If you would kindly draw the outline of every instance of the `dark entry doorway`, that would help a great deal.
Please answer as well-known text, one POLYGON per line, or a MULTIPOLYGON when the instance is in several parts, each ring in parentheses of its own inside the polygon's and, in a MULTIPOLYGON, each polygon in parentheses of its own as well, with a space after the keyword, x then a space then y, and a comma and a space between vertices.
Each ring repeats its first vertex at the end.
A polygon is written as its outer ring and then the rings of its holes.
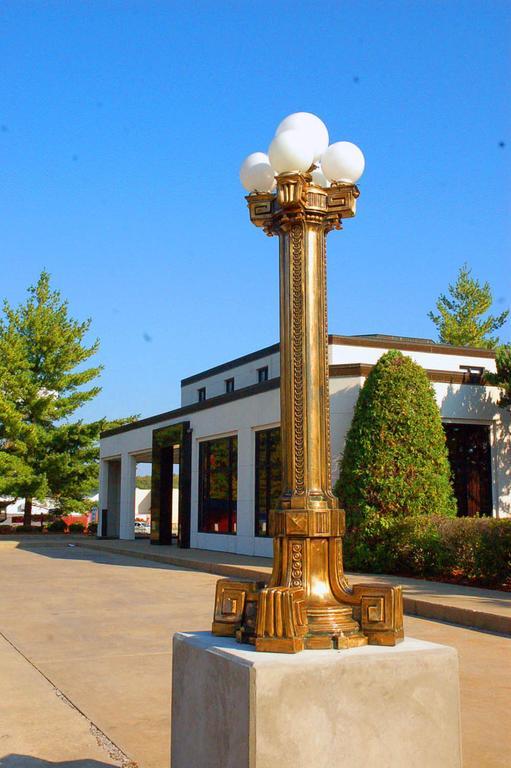
POLYGON ((471 424, 451 424, 443 424, 446 435, 450 462, 452 471, 454 492, 457 500, 458 516, 492 516, 492 483, 490 430, 488 426, 471 424))
POLYGON ((174 540, 180 548, 190 548, 191 478, 191 432, 189 421, 158 429, 153 431, 152 452, 151 515, 151 544, 172 544, 174 540), (176 500, 178 509, 176 514, 176 500))

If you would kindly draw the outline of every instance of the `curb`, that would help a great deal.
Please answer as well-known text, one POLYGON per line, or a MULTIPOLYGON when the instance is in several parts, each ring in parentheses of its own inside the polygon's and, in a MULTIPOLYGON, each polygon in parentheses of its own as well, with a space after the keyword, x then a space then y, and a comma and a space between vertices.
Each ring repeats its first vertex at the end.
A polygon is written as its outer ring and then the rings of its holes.
POLYGON ((186 569, 214 574, 222 576, 229 576, 239 578, 249 578, 257 580, 267 579, 270 573, 270 569, 266 571, 255 568, 233 564, 206 562, 202 560, 183 559, 166 554, 134 552, 132 551, 123 551, 115 547, 100 545, 98 546, 91 542, 73 542, 79 547, 121 556, 167 564, 186 569))
MULTIPOLYGON (((247 578, 256 580, 267 579, 270 571, 233 564, 206 562, 202 560, 184 559, 167 554, 125 551, 113 546, 96 544, 94 540, 88 541, 79 536, 75 537, 66 536, 66 540, 31 540, 24 542, 17 540, 0 541, 0 548, 12 549, 17 548, 62 546, 71 543, 78 547, 120 556, 166 564, 185 569, 236 578, 247 578)), ((511 636, 511 616, 489 613, 479 610, 449 605, 415 597, 408 597, 405 592, 403 596, 403 605, 405 614, 433 620, 442 621, 469 628, 503 634, 511 636)), ((377 581, 378 577, 374 576, 372 580, 377 581)))
MULTIPOLYGON (((404 593, 403 598, 403 606, 405 614, 418 617, 451 623, 469 628, 511 635, 511 617, 477 610, 438 603, 414 597, 408 597, 404 593)), ((197 560, 186 560, 166 554, 150 553, 121 552, 118 548, 101 545, 96 545, 92 542, 78 542, 77 546, 129 557, 168 564, 187 569, 214 574, 239 578, 248 578, 258 580, 267 579, 269 575, 268 571, 232 564, 219 564, 197 560)), ((376 575, 373 580, 378 580, 376 575)))
POLYGON ((483 611, 438 603, 434 603, 430 601, 407 597, 403 595, 403 602, 404 612, 408 615, 414 615, 422 618, 438 620, 474 629, 499 633, 511 636, 511 617, 500 614, 487 613, 483 611))

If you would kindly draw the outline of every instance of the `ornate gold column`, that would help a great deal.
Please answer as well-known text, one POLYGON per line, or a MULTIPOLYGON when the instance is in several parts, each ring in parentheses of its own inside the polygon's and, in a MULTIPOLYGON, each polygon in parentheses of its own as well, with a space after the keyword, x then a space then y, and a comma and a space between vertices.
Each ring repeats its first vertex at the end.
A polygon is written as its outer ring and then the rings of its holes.
POLYGON ((274 537, 274 566, 269 585, 221 580, 217 586, 213 632, 222 635, 236 635, 240 641, 253 642, 260 651, 294 652, 307 648, 347 648, 368 643, 393 644, 403 637, 401 588, 378 585, 363 585, 351 590, 344 576, 342 556, 342 536, 344 532, 344 514, 332 492, 331 465, 326 270, 326 236, 332 228, 340 229, 342 218, 354 216, 359 192, 355 185, 336 185, 325 189, 313 184, 310 175, 293 173, 277 176, 277 193, 252 194, 247 197, 251 221, 270 235, 278 235, 280 243, 280 301, 281 427, 283 491, 277 509, 270 512, 270 531, 274 537))

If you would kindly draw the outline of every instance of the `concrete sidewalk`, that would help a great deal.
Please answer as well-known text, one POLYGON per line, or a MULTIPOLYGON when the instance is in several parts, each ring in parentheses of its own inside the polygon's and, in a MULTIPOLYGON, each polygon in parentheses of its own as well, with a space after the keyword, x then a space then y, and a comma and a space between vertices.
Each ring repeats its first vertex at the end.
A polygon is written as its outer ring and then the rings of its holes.
MULTIPOLYGON (((405 613, 431 619, 445 621, 463 626, 511 635, 511 593, 502 591, 455 585, 419 579, 371 574, 358 574, 348 574, 351 583, 370 582, 382 582, 402 585, 404 592, 404 605, 405 613)), ((152 546, 147 538, 130 541, 93 539, 82 536, 27 536, 22 537, 6 537, 6 541, 0 540, 0 547, 19 547, 26 548, 72 544, 94 550, 175 565, 197 571, 239 578, 256 579, 267 578, 271 572, 272 559, 196 549, 180 549, 176 546, 152 546)))
MULTIPOLYGON (((201 631, 210 626, 217 575, 187 568, 80 546, 65 546, 75 542, 69 537, 60 537, 57 544, 17 546, 17 542, 0 544, 0 632, 7 643, 0 642, 0 768, 116 768, 119 762, 126 768, 169 768, 172 635, 177 631, 201 631), (109 756, 115 744, 122 754, 109 756)), ((509 768, 511 734, 508 725, 511 639, 500 634, 479 631, 408 615, 405 619, 405 635, 458 648, 460 669, 464 768, 509 768)))
POLYGON ((34 768, 52 765, 75 766, 79 768, 114 768, 118 766, 129 766, 130 762, 106 736, 34 666, 0 633, 0 676, 1 684, 0 711, 0 766, 7 768, 34 768))

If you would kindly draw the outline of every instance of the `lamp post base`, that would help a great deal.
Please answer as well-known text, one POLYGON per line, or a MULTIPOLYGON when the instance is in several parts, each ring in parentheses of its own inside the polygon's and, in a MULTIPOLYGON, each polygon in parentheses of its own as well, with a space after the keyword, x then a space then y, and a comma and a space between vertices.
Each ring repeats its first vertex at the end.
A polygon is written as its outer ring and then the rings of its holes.
POLYGON ((242 582, 229 579, 220 579, 217 583, 212 631, 215 636, 236 638, 238 642, 255 645, 256 650, 285 653, 294 653, 307 649, 345 649, 367 645, 393 646, 404 639, 402 588, 383 584, 357 584, 351 590, 345 580, 336 590, 336 602, 320 605, 306 601, 304 590, 299 587, 267 587, 261 582, 242 582))
POLYGON ((208 632, 174 635, 172 709, 172 768, 323 768, 339 765, 348 766, 407 768, 461 768, 458 665, 456 649, 408 638, 396 648, 363 647, 346 654, 319 650, 297 655, 257 654, 251 646, 240 646, 231 638, 216 638, 208 632))

